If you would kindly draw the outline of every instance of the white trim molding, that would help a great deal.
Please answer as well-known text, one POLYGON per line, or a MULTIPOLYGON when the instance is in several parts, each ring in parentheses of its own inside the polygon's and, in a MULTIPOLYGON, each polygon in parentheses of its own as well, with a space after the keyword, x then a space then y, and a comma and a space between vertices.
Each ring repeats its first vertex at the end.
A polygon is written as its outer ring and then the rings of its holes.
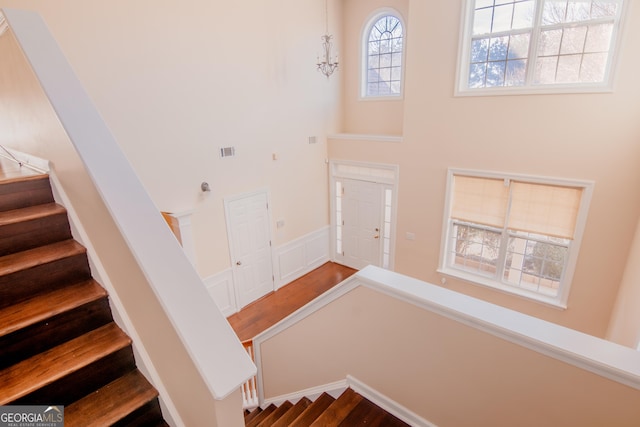
POLYGON ((274 252, 274 265, 275 287, 276 290, 312 271, 330 260, 329 252, 330 248, 329 243, 330 239, 329 226, 325 227, 305 235, 290 242, 276 248, 274 252))
POLYGON ((230 268, 225 270, 207 278, 202 279, 209 294, 223 314, 223 315, 227 317, 238 312, 236 301, 235 290, 232 271, 230 268))
POLYGON ((435 424, 419 416, 412 411, 383 394, 361 381, 350 375, 347 375, 347 385, 359 394, 381 408, 410 425, 414 427, 437 427, 435 424))
POLYGON ((403 136, 387 135, 365 134, 339 133, 341 134, 332 134, 327 136, 328 139, 341 140, 367 141, 376 142, 380 142, 399 143, 403 142, 403 136))

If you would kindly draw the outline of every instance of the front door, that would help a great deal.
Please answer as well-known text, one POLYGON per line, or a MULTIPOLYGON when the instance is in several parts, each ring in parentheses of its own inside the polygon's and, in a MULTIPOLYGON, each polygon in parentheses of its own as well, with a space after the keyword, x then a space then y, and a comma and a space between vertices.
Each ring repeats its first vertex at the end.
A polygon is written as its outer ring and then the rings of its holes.
POLYGON ((274 286, 271 247, 270 217, 268 209, 268 194, 262 191, 233 198, 225 199, 225 206, 233 273, 238 309, 243 307, 274 290, 274 286))
POLYGON ((337 261, 356 269, 361 269, 368 265, 381 266, 382 253, 381 248, 381 241, 383 194, 383 189, 381 185, 373 182, 345 179, 342 182, 342 253, 337 255, 337 261))

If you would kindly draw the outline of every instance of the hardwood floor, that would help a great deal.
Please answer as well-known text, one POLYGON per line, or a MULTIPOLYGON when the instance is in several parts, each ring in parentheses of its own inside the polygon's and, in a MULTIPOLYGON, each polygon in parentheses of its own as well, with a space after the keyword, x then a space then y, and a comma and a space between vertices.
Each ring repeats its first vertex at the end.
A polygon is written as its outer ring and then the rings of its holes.
POLYGON ((344 280, 356 272, 354 269, 334 263, 328 262, 315 270, 274 292, 271 293, 247 306, 227 319, 242 342, 253 338, 257 335, 344 280))

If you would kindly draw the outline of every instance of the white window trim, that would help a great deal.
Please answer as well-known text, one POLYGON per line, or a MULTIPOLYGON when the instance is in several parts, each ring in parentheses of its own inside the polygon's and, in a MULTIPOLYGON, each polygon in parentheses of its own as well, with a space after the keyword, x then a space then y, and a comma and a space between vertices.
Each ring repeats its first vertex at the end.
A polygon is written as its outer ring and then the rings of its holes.
POLYGON ((405 68, 407 47, 407 27, 403 15, 396 9, 389 7, 383 7, 375 10, 370 14, 363 27, 361 32, 360 43, 360 80, 359 101, 400 101, 404 99, 405 68), (402 74, 401 72, 400 93, 383 96, 366 96, 368 53, 368 43, 369 35, 373 25, 383 16, 392 15, 399 20, 403 29, 402 74))
MULTIPOLYGON (((468 60, 470 52, 471 24, 474 12, 471 7, 475 0, 464 0, 461 16, 460 27, 460 34, 454 93, 455 97, 478 96, 513 95, 548 94, 577 93, 609 93, 614 91, 620 52, 621 42, 625 18, 628 12, 630 0, 622 0, 618 25, 614 27, 612 35, 613 40, 611 53, 604 81, 600 83, 584 83, 562 84, 530 86, 498 87, 472 89, 467 87, 469 71, 468 60)), ((532 37, 532 43, 535 42, 532 37)))
POLYGON ((437 271, 441 274, 457 278, 470 283, 480 285, 506 293, 510 295, 515 295, 561 309, 566 309, 568 299, 587 219, 591 199, 595 183, 591 181, 508 173, 452 168, 448 169, 442 230, 439 267, 437 271), (503 283, 498 280, 494 280, 461 270, 452 268, 447 265, 447 257, 449 240, 452 184, 454 175, 473 176, 487 178, 508 179, 543 184, 576 187, 584 188, 575 227, 575 232, 559 292, 556 297, 547 296, 503 283))

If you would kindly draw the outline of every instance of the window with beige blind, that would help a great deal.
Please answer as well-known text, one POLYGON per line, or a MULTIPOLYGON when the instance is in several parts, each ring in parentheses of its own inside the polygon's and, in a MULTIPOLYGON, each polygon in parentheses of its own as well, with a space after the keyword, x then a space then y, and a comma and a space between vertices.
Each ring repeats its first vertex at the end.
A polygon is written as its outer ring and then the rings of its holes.
POLYGON ((441 257, 440 272, 477 283, 531 298, 565 308, 584 225, 593 184, 589 182, 451 169, 449 173, 444 233, 441 257))

